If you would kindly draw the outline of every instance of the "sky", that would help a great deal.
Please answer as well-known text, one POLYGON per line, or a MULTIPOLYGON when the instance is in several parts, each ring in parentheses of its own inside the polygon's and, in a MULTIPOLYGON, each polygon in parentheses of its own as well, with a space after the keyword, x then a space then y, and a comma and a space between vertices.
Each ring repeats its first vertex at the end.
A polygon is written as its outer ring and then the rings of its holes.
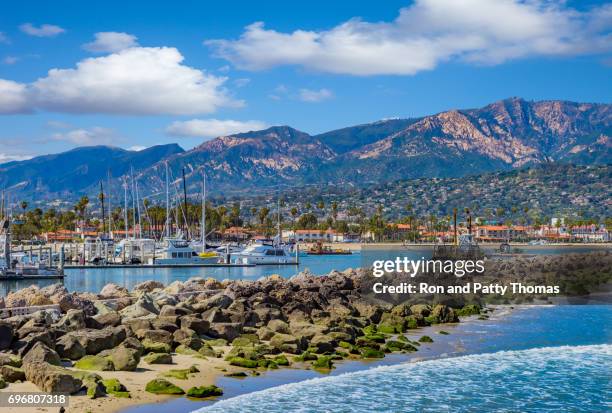
POLYGON ((25 1, 5 3, 0 14, 0 163, 68 150, 74 147, 105 144, 135 150, 158 144, 175 142, 188 149, 216 136, 261 129, 274 125, 288 125, 312 134, 393 117, 417 117, 452 109, 479 107, 515 95, 531 100, 558 99, 585 102, 611 103, 612 92, 612 2, 596 1, 508 0, 325 1, 311 0, 307 2, 265 1, 204 2, 200 1, 107 2, 57 1, 25 1))

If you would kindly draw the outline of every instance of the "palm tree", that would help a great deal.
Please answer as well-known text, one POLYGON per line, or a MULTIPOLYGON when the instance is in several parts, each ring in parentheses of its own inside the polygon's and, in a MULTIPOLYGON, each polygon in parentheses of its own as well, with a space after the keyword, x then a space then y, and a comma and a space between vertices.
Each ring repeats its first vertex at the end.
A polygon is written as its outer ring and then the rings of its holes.
POLYGON ((23 215, 25 218, 25 212, 28 206, 28 202, 26 201, 22 201, 20 205, 23 211, 23 215))

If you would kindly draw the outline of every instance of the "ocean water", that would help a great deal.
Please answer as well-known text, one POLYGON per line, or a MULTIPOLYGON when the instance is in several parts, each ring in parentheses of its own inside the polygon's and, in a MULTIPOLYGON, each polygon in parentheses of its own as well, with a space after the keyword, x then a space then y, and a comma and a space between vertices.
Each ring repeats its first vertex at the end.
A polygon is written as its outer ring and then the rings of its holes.
MULTIPOLYGON (((168 284, 178 280, 185 281, 193 277, 212 277, 218 279, 238 279, 255 280, 263 276, 278 274, 284 277, 290 277, 301 271, 308 270, 315 274, 320 275, 328 273, 333 270, 342 271, 351 268, 357 268, 371 265, 371 261, 378 259, 393 259, 398 256, 405 256, 411 259, 431 258, 431 247, 425 246, 412 246, 407 248, 399 245, 395 248, 379 249, 369 249, 363 254, 356 253, 351 255, 323 256, 311 256, 301 257, 299 265, 268 265, 252 267, 222 267, 154 268, 105 268, 67 269, 64 284, 69 291, 98 293, 107 283, 115 283, 130 289, 135 285, 146 280, 155 280, 168 284)), ((546 247, 523 247, 525 252, 531 254, 556 254, 578 252, 588 252, 594 249, 589 246, 556 247, 546 247)), ((57 280, 38 280, 34 281, 0 281, 0 296, 5 296, 11 291, 15 291, 33 284, 43 287, 57 282, 57 280)))
POLYGON ((283 412, 544 412, 606 412, 612 409, 612 394, 610 388, 610 369, 612 365, 612 345, 548 347, 517 351, 504 351, 481 355, 473 355, 380 367, 360 372, 290 384, 221 401, 197 412, 260 412, 264 413, 283 412))
MULTIPOLYGON (((413 354, 408 362, 327 376, 313 376, 297 382, 264 388, 249 392, 249 384, 239 389, 226 377, 218 383, 229 394, 243 393, 200 408, 197 413, 217 412, 374 412, 612 412, 612 308, 608 306, 559 306, 555 307, 532 307, 514 311, 510 315, 495 317, 491 320, 460 324, 455 328, 442 327, 451 335, 433 335, 435 342, 413 354), (427 359, 441 351, 443 358, 427 359), (417 356, 427 360, 418 362, 417 356)), ((187 411, 188 405, 179 404, 165 411, 187 411)), ((257 389, 254 377, 250 390, 257 389)))

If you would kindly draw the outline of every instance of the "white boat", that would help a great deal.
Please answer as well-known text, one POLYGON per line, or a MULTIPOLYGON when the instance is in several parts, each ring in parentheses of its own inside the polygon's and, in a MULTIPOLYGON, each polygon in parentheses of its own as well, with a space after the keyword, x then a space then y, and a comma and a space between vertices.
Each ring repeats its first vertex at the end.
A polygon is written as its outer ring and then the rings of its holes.
POLYGON ((119 260, 125 263, 141 264, 146 262, 155 255, 156 247, 155 240, 146 238, 128 238, 120 241, 116 246, 114 255, 115 257, 115 261, 119 260))
POLYGON ((276 244, 268 240, 261 240, 253 243, 248 246, 242 251, 232 255, 233 261, 238 264, 253 264, 257 265, 266 264, 289 264, 296 263, 296 258, 290 246, 283 244, 276 244))
POLYGON ((195 249, 191 247, 188 241, 178 238, 166 238, 166 247, 161 252, 159 259, 156 255, 154 262, 152 258, 149 262, 152 264, 161 265, 186 265, 209 264, 217 263, 219 258, 217 254, 204 256, 200 256, 195 249))

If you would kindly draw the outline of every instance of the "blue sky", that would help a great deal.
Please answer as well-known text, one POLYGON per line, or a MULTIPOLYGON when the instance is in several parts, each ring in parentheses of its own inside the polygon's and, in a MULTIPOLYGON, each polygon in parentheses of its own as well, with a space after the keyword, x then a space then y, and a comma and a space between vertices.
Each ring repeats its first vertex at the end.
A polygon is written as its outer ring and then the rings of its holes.
POLYGON ((420 116, 454 108, 478 107, 513 95, 535 100, 550 99, 611 103, 612 6, 609 2, 529 0, 421 0, 416 2, 391 0, 383 2, 363 1, 255 2, 251 1, 217 2, 185 1, 163 2, 14 2, 4 6, 0 21, 0 163, 92 144, 107 144, 128 148, 175 142, 188 149, 213 136, 285 123, 312 134, 384 118, 420 116))

